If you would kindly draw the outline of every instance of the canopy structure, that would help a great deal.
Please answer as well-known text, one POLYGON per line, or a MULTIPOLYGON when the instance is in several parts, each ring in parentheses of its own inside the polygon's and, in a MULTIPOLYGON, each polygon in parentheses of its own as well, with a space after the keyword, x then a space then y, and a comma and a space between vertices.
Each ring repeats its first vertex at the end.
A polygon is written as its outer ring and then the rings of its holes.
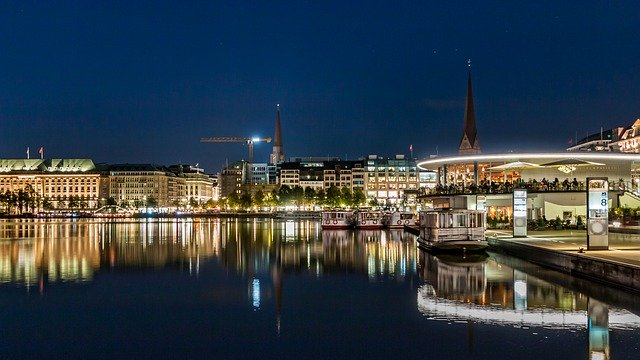
POLYGON ((595 162, 584 160, 572 158, 567 158, 569 159, 564 159, 548 163, 543 164, 540 166, 548 167, 571 166, 584 166, 589 165, 602 166, 606 164, 604 164, 595 162))
POLYGON ((505 164, 496 166, 489 168, 489 170, 514 170, 523 169, 536 168, 540 167, 540 165, 532 163, 519 161, 509 163, 505 164))
POLYGON ((584 160, 573 158, 568 158, 544 164, 541 165, 544 167, 557 167, 559 171, 560 171, 566 174, 572 173, 579 166, 604 166, 605 164, 584 160))

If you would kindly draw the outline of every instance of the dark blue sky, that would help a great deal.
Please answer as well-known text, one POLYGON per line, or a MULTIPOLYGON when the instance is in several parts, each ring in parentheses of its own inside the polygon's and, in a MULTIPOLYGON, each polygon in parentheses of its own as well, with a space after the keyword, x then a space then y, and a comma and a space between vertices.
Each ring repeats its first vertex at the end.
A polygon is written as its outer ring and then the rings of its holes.
MULTIPOLYGON (((462 129, 467 59, 471 57, 479 138, 483 152, 565 149, 570 138, 612 127, 630 125, 640 114, 640 43, 636 29, 640 6, 636 1, 514 2, 497 1, 387 2, 366 1, 214 2, 111 1, 107 2, 0 1, 0 158, 21 158, 29 145, 33 156, 43 144, 46 157, 86 157, 98 162, 200 163, 210 172, 218 171, 225 161, 246 158, 246 148, 237 144, 202 144, 199 138, 218 136, 272 136, 276 104, 281 103, 284 146, 287 156, 337 156, 352 159, 368 154, 390 155, 407 152, 411 143, 416 157, 427 157, 438 149, 441 155, 456 152, 462 129)), ((255 161, 266 161, 272 144, 257 144, 255 161)))

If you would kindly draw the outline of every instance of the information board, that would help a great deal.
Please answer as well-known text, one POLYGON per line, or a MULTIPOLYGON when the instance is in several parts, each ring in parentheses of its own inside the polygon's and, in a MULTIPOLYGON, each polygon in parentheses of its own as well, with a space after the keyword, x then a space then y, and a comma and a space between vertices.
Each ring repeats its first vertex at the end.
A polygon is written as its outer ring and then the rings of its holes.
POLYGON ((599 250, 608 249, 608 214, 609 206, 608 183, 608 178, 604 177, 587 178, 587 246, 588 250, 599 250))
POLYGON ((527 237, 527 190, 523 189, 514 189, 513 196, 513 237, 527 237))

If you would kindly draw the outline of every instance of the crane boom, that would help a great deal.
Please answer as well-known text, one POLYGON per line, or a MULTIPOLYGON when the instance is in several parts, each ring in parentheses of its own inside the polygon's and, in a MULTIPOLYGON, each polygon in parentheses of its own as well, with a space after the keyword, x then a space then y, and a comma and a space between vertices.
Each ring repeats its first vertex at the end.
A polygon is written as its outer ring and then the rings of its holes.
POLYGON ((262 138, 256 138, 234 137, 214 137, 210 138, 201 138, 200 142, 209 143, 243 143, 248 145, 249 151, 249 163, 253 163, 253 147, 255 142, 265 142, 269 143, 272 141, 272 137, 262 138))

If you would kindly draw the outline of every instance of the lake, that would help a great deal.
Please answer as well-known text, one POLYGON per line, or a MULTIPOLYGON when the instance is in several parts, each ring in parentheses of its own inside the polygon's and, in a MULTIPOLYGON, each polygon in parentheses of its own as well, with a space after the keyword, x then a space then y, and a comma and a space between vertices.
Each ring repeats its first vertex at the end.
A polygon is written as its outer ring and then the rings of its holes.
POLYGON ((0 220, 0 302, 3 308, 1 319, 0 358, 328 358, 523 359, 546 358, 583 359, 591 358, 638 359, 640 339, 640 297, 531 265, 524 261, 494 253, 464 256, 431 255, 416 248, 415 237, 400 230, 350 231, 322 231, 317 220, 285 221, 266 219, 204 219, 30 220, 0 220))

